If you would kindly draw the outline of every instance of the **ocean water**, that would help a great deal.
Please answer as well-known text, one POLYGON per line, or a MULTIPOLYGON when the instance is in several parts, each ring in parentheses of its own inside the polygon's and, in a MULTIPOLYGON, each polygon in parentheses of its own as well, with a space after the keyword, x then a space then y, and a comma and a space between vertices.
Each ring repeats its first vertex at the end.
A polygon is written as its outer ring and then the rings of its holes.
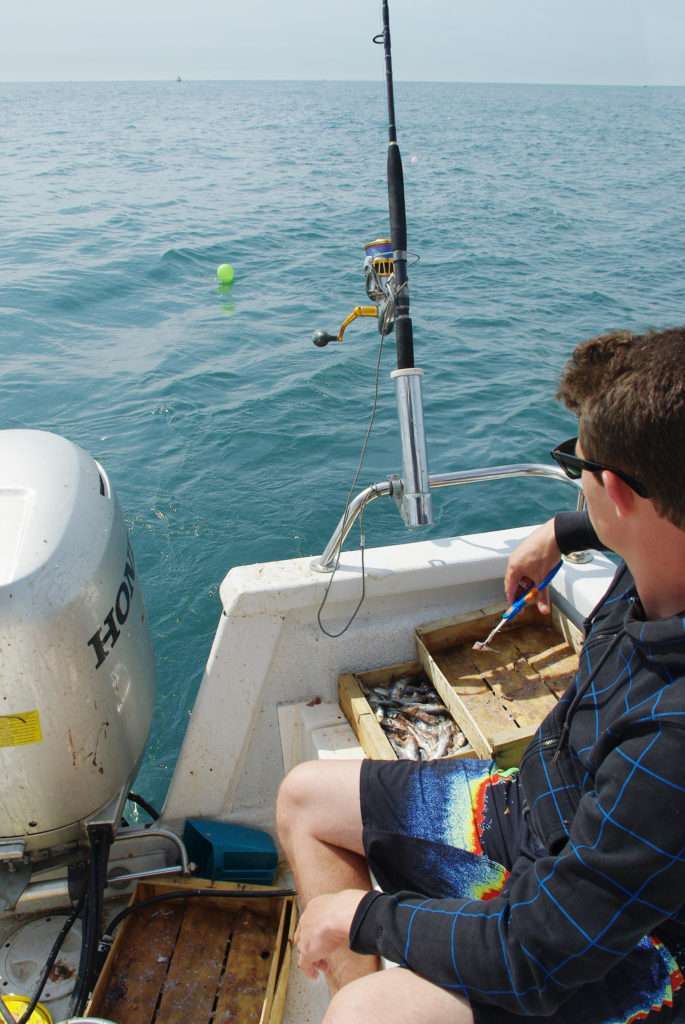
MULTIPOLYGON (((0 387, 3 427, 47 428, 77 441, 105 465, 126 514, 144 588, 159 667, 156 721, 137 788, 158 804, 163 799, 220 613, 218 583, 233 565, 319 553, 337 522, 356 464, 373 394, 378 337, 372 320, 354 323, 344 345, 317 350, 309 340, 314 329, 334 331, 348 311, 363 301, 362 244, 387 232, 385 93, 381 80, 374 83, 197 82, 0 85, 0 387), (215 268, 228 260, 237 270, 233 286, 217 286, 215 268)), ((684 321, 685 89, 406 83, 396 87, 399 136, 405 167, 410 250, 420 258, 410 269, 417 366, 422 366, 430 465, 433 472, 545 458, 553 444, 574 432, 574 419, 553 400, 558 373, 575 342, 613 327, 641 329, 684 321)), ((419 535, 435 537, 537 521, 572 500, 563 485, 523 481, 435 493, 435 526, 419 535)), ((360 485, 400 469, 389 344, 384 355, 378 415, 360 485)), ((366 518, 369 546, 411 540, 390 502, 376 502, 366 518)))

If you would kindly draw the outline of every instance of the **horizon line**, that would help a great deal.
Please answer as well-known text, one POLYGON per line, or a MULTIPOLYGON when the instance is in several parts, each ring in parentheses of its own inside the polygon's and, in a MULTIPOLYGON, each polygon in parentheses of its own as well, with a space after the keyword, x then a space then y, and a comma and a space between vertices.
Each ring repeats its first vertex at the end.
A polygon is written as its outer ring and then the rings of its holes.
MULTIPOLYGON (((251 78, 181 77, 180 83, 177 76, 148 78, 58 78, 44 79, 28 78, 24 79, 0 77, 0 85, 31 84, 47 85, 52 84, 177 84, 207 82, 256 83, 347 84, 378 84, 379 80, 375 78, 251 78)), ((433 84, 535 86, 548 86, 590 88, 685 88, 685 83, 653 82, 641 82, 637 83, 619 82, 544 81, 538 80, 524 81, 473 79, 433 79, 395 78, 395 84, 433 84)))

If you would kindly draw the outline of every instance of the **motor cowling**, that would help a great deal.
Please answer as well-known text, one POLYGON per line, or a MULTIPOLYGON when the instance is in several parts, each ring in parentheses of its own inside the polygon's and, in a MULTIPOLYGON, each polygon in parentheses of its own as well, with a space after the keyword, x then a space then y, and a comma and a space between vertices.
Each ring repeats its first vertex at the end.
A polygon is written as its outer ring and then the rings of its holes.
POLYGON ((140 761, 151 723, 154 695, 154 661, 141 588, 124 519, 104 470, 84 450, 57 435, 33 430, 0 430, 0 772, 4 781, 0 801, 0 843, 23 839, 29 852, 73 841, 82 834, 82 823, 108 804, 130 780, 140 761))

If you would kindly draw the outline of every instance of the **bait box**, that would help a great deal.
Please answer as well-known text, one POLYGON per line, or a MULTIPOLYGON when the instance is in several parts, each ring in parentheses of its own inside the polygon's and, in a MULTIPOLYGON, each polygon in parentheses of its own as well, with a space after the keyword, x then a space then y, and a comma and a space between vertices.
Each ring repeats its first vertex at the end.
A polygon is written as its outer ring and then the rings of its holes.
MULTIPOLYGON (((387 687, 400 678, 427 675, 424 667, 417 660, 361 673, 345 673, 340 676, 338 682, 339 704, 356 735, 364 752, 369 759, 397 760, 398 756, 378 721, 374 712, 366 698, 362 685, 367 691, 379 687, 387 687)), ((474 757, 475 753, 472 747, 466 745, 455 754, 445 755, 450 758, 474 757)), ((447 710, 451 710, 447 704, 447 710)))
MULTIPOLYGON (((261 897, 227 898, 204 896, 157 903, 132 914, 120 924, 85 1015, 130 1024, 225 1024, 235 1021, 245 1024, 282 1024, 296 917, 295 897, 261 897)), ((193 879, 139 883, 130 902, 134 904, 161 894, 196 889, 245 891, 245 885, 193 879)))
POLYGON ((194 818, 185 820, 183 840, 190 859, 196 863, 198 873, 204 877, 216 881, 241 882, 260 885, 272 885, 278 868, 278 852, 271 836, 266 832, 232 823, 194 818))
POLYGON ((458 618, 425 625, 415 630, 419 659, 435 688, 468 739, 477 757, 495 760, 501 769, 516 766, 539 725, 572 681, 578 668, 578 655, 567 641, 568 631, 557 610, 550 616, 541 614, 535 606, 526 608, 493 639, 493 650, 473 651, 474 641, 483 641, 500 619, 505 605, 480 610, 458 618))

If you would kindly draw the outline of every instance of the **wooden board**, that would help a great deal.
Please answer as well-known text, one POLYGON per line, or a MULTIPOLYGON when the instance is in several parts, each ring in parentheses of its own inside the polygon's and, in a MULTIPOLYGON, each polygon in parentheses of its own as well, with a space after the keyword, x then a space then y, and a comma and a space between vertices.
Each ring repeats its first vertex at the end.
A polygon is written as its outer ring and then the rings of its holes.
MULTIPOLYGON (((425 675, 425 669, 419 661, 394 664, 385 668, 358 673, 345 673, 340 676, 338 682, 339 704, 351 725, 367 757, 374 759, 397 760, 397 755, 375 715, 366 697, 362 686, 367 690, 380 686, 386 687, 402 677, 425 675)), ((466 745, 456 754, 447 755, 451 757, 474 757, 474 749, 466 745)))
POLYGON ((573 679, 578 667, 578 657, 559 632, 550 616, 544 616, 534 607, 526 609, 492 641, 494 650, 474 651, 473 642, 483 640, 500 619, 504 606, 480 610, 455 620, 444 620, 416 630, 417 649, 420 660, 438 692, 469 740, 478 757, 495 760, 502 769, 516 765, 534 732, 573 679))
POLYGON ((281 1023, 285 1010, 285 1005, 297 920, 296 905, 294 901, 287 901, 281 916, 275 947, 276 951, 272 959, 270 968, 261 1020, 273 1024, 281 1023))
POLYGON ((218 992, 214 1024, 259 1024, 267 988, 278 922, 263 915, 257 915, 244 908, 236 922, 225 970, 218 992))
MULTIPOLYGON (((122 921, 87 1010, 88 1016, 101 1016, 121 1024, 224 1024, 279 1024, 282 1020, 296 913, 294 897, 257 897, 231 898, 189 895, 187 899, 164 901, 142 909, 122 921)), ((138 903, 158 894, 201 888, 207 891, 258 889, 267 892, 270 887, 256 887, 181 878, 175 883, 163 882, 139 885, 131 903, 138 903)))
POLYGON ((157 1019, 165 1024, 184 1024, 189 1020, 208 1021, 212 1012, 216 995, 225 972, 226 962, 239 938, 236 934, 239 914, 212 906, 203 905, 203 901, 186 903, 181 927, 161 993, 157 1019))

